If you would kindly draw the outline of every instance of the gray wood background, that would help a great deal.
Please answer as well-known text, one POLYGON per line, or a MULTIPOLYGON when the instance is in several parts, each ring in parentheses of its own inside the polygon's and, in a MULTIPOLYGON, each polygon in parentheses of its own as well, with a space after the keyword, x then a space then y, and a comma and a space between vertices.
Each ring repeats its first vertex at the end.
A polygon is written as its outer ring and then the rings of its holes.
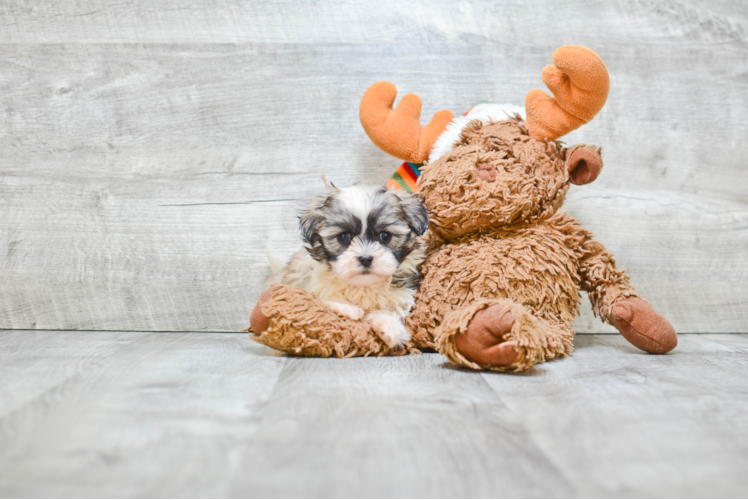
MULTIPOLYGON (((613 251, 638 288, 682 332, 748 332, 748 2, 716 1, 520 2, 418 1, 249 2, 41 0, 30 2, 2 2, 0 9, 0 329, 235 331, 244 327, 267 270, 267 252, 289 256, 299 243, 294 210, 321 189, 321 173, 340 185, 360 181, 384 182, 399 163, 371 144, 357 121, 358 102, 367 85, 383 78, 423 97, 425 119, 441 107, 460 113, 482 99, 522 104, 526 91, 541 86, 540 73, 556 47, 575 42, 600 52, 610 70, 612 86, 607 105, 592 123, 566 137, 568 143, 587 142, 604 147, 606 168, 596 183, 571 190, 566 206, 613 251)), ((580 332, 611 331, 592 316, 585 302, 577 326, 580 332)))

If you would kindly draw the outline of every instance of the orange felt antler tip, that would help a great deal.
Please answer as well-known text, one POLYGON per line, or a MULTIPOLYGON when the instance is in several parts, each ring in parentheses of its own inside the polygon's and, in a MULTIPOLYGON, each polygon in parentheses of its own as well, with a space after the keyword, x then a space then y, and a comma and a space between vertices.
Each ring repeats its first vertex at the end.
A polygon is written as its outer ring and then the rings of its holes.
POLYGON ((608 72, 600 56, 588 48, 574 45, 558 48, 553 55, 553 65, 545 66, 541 78, 556 98, 552 98, 543 91, 536 89, 529 92, 526 97, 527 126, 531 136, 540 140, 554 140, 590 121, 602 108, 606 101, 610 85, 608 72))
POLYGON ((454 116, 451 112, 443 110, 436 113, 428 125, 422 127, 420 123, 421 99, 413 94, 406 94, 394 110, 393 106, 397 93, 396 87, 392 83, 379 81, 370 86, 363 95, 360 105, 360 119, 363 127, 370 139, 381 149, 391 155, 412 163, 424 163, 428 158, 434 143, 454 116))

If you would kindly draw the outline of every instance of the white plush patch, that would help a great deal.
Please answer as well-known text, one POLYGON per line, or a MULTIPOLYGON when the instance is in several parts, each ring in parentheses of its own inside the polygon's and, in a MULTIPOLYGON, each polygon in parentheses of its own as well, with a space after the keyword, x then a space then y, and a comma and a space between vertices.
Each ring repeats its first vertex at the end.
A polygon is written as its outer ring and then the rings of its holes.
POLYGON ((429 163, 434 161, 452 149, 455 143, 459 138, 462 131, 467 124, 473 120, 480 120, 483 124, 493 121, 497 121, 504 120, 517 113, 525 120, 525 111, 524 107, 508 104, 483 103, 476 106, 465 116, 459 116, 454 118, 447 126, 445 130, 439 137, 433 146, 432 151, 429 157, 429 163))

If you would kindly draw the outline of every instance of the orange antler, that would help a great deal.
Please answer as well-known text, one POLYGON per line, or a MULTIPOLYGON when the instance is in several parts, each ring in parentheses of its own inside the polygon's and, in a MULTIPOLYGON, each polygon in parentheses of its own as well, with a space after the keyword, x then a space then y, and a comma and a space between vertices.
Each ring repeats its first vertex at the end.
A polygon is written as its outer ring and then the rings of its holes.
POLYGON ((428 158, 434 143, 455 115, 445 109, 437 112, 425 128, 420 125, 421 99, 413 94, 404 95, 396 109, 392 109, 397 93, 396 87, 392 83, 381 81, 371 85, 363 95, 360 105, 360 119, 364 129, 374 144, 384 151, 393 156, 412 163, 424 163, 428 158))
POLYGON ((554 140, 590 121, 602 108, 607 98, 609 90, 609 76, 603 60, 593 51, 582 46, 571 45, 558 48, 553 55, 554 65, 545 66, 541 78, 554 95, 555 99, 538 89, 530 91, 526 97, 527 128, 533 138, 541 140, 554 140))

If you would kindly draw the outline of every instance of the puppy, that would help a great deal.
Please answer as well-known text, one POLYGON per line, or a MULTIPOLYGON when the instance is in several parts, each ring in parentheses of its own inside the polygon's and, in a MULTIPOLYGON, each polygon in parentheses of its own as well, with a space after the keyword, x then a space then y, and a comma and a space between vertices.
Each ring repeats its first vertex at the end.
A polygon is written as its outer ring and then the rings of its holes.
POLYGON ((394 347, 410 339, 410 335, 402 321, 414 305, 414 294, 420 279, 419 265, 425 260, 425 246, 422 236, 428 227, 428 213, 419 198, 409 193, 385 188, 357 185, 341 189, 326 181, 326 193, 314 199, 300 217, 300 228, 305 242, 304 246, 283 269, 270 279, 270 284, 285 284, 305 289, 327 303, 332 310, 341 316, 368 322, 388 346, 394 347))

